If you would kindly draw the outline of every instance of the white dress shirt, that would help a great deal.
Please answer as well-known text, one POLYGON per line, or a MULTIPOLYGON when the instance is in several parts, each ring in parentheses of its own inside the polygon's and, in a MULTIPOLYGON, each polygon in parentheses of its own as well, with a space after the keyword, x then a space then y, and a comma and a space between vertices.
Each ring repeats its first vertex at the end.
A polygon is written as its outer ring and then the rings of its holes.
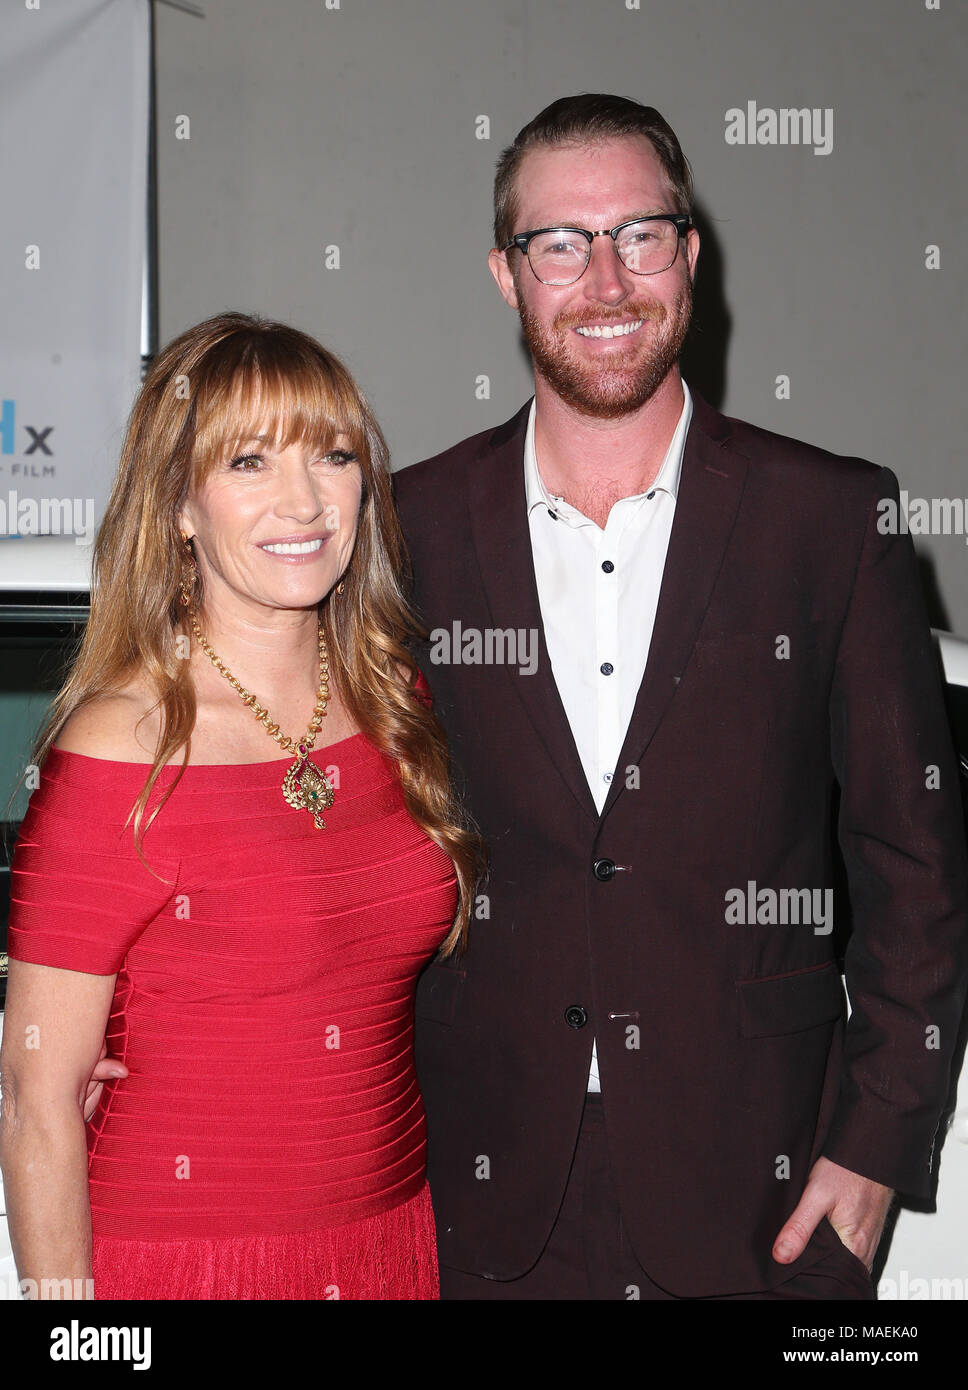
MULTIPOLYGON (((541 477, 534 444, 535 402, 531 406, 524 453, 525 491, 535 573, 544 634, 553 673, 592 796, 600 814, 613 776, 626 774, 616 767, 647 661, 677 497, 685 441, 692 414, 692 396, 683 381, 683 409, 658 473, 648 492, 621 499, 612 506, 604 530, 564 500, 552 496, 541 477)), ((587 1089, 601 1090, 594 1042, 587 1089)))

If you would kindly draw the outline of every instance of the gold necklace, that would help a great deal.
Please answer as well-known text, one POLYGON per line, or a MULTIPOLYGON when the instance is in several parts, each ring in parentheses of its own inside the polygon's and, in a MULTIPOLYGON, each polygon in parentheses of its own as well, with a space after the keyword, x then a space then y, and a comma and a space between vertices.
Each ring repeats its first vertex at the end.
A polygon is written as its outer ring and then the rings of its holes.
POLYGON ((194 636, 217 670, 223 675, 273 739, 286 751, 297 751, 296 760, 288 769, 282 784, 282 791, 287 803, 295 809, 305 809, 313 815, 316 828, 327 828, 321 814, 334 803, 334 790, 329 781, 309 759, 308 755, 326 713, 329 696, 328 669, 328 653, 321 622, 318 633, 320 684, 313 715, 306 733, 298 744, 281 732, 277 723, 272 722, 268 711, 230 672, 205 639, 199 627, 194 607, 189 607, 189 615, 194 636))

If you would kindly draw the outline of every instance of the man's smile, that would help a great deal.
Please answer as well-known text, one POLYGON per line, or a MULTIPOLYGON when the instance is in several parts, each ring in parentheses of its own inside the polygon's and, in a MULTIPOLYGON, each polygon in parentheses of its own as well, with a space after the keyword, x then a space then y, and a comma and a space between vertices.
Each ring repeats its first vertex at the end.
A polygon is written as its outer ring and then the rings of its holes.
POLYGON ((644 319, 638 319, 625 322, 609 324, 581 325, 576 326, 574 331, 584 337, 595 338, 616 338, 630 335, 638 331, 644 323, 644 319))

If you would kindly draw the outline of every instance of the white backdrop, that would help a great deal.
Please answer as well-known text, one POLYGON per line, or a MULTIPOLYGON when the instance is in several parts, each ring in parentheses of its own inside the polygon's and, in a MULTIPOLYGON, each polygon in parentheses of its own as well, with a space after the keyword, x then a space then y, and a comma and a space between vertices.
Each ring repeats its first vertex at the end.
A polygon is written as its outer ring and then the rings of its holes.
POLYGON ((149 9, 147 0, 8 0, 0 17, 0 345, 0 539, 16 533, 87 531, 101 515, 117 462, 124 423, 139 383, 141 303, 145 236, 149 70, 149 9))

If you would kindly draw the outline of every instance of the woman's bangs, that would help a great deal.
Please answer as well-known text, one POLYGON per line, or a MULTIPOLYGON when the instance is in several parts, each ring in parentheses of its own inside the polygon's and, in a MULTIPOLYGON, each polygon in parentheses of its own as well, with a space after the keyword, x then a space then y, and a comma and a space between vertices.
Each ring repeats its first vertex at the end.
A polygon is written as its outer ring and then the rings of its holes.
POLYGON ((345 382, 321 362, 300 361, 291 365, 245 363, 230 383, 213 392, 208 402, 200 402, 195 435, 194 466, 196 484, 200 484, 214 469, 247 448, 263 447, 278 452, 299 441, 320 454, 332 450, 339 436, 346 436, 349 448, 363 455, 367 446, 365 425, 359 400, 345 382))

